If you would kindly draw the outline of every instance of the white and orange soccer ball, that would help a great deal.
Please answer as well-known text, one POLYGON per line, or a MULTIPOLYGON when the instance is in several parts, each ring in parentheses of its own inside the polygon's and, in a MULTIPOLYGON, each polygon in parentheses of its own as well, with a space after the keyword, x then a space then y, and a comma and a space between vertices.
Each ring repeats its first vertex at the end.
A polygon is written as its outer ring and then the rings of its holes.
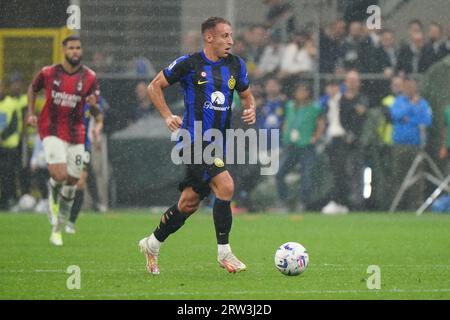
POLYGON ((280 246, 277 250, 275 254, 275 265, 278 270, 283 274, 289 276, 296 276, 302 274, 307 269, 309 262, 309 256, 307 250, 301 244, 294 242, 287 242, 280 246))

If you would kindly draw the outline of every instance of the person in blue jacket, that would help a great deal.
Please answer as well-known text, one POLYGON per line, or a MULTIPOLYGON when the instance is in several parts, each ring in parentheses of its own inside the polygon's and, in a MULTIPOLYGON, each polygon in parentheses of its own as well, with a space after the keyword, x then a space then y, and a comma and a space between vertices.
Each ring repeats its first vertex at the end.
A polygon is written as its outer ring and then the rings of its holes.
MULTIPOLYGON (((404 94, 398 96, 390 109, 390 113, 393 125, 393 176, 394 182, 392 185, 393 189, 390 194, 394 197, 397 193, 412 164, 420 149, 425 147, 426 143, 426 130, 432 123, 432 111, 428 102, 423 98, 419 96, 417 89, 417 81, 412 78, 406 78, 404 82, 404 94)), ((408 189, 408 190, 399 206, 400 209, 413 210, 418 208, 423 200, 424 185, 422 180, 419 180, 416 185, 408 189)))

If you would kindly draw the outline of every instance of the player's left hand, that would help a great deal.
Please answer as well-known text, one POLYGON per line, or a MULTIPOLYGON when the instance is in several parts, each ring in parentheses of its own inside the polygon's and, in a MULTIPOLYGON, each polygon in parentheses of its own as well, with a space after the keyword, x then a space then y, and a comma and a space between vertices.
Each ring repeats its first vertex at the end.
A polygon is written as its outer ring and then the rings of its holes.
POLYGON ((250 125, 255 123, 256 121, 256 115, 255 108, 247 108, 243 110, 242 120, 246 123, 250 125))
POLYGON ((97 103, 97 99, 95 95, 93 94, 89 95, 86 99, 86 103, 90 106, 92 106, 96 104, 97 103))

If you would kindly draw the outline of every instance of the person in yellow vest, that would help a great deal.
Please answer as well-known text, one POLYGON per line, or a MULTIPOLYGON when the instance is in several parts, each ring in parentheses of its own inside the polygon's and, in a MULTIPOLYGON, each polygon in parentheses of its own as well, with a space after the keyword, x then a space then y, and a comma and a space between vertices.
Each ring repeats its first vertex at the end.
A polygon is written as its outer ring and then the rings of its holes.
MULTIPOLYGON (((31 191, 31 177, 30 162, 33 145, 33 141, 28 136, 28 129, 24 122, 26 115, 28 104, 28 99, 24 89, 24 84, 23 79, 20 73, 16 72, 10 77, 10 96, 16 103, 18 123, 18 132, 20 136, 19 143, 16 154, 17 158, 15 164, 15 170, 19 180, 19 185, 20 197, 28 196, 29 198, 31 191)), ((18 206, 13 209, 13 211, 19 211, 18 206)))
POLYGON ((0 195, 0 209, 9 209, 13 204, 15 200, 16 192, 14 165, 17 158, 17 148, 19 144, 20 137, 18 129, 18 117, 17 113, 16 102, 9 96, 5 97, 4 92, 4 85, 0 79, 0 195))
POLYGON ((379 154, 381 160, 380 163, 381 176, 379 178, 382 182, 383 187, 382 189, 383 199, 386 199, 385 202, 387 206, 392 202, 393 198, 397 192, 397 190, 392 190, 392 177, 394 176, 393 167, 393 159, 392 150, 393 140, 392 136, 393 132, 393 125, 391 120, 390 111, 391 106, 393 105, 397 97, 403 93, 403 85, 404 79, 399 76, 395 76, 391 79, 390 92, 388 95, 381 99, 381 110, 383 115, 381 118, 377 131, 381 146, 379 154))
POLYGON ((390 108, 393 104, 396 98, 402 93, 403 89, 403 78, 399 76, 396 76, 391 79, 390 91, 391 90, 390 94, 385 97, 381 99, 382 111, 384 116, 378 128, 378 134, 383 145, 393 145, 392 138, 392 134, 393 130, 392 123, 390 120, 390 108))

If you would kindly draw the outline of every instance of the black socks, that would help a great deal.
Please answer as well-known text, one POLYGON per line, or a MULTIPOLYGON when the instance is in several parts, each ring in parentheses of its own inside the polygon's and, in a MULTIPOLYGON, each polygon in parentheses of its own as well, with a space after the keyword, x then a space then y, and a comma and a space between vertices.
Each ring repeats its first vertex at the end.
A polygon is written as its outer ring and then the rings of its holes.
POLYGON ((153 233, 157 240, 163 243, 169 235, 175 232, 183 226, 186 220, 190 216, 187 214, 185 214, 179 211, 177 203, 166 211, 161 217, 160 223, 153 233))
POLYGON ((83 204, 84 198, 84 190, 77 190, 76 189, 74 202, 72 207, 71 210, 69 221, 73 223, 75 223, 80 211, 83 204))
POLYGON ((231 210, 230 201, 226 201, 216 198, 213 208, 213 216, 216 233, 217 241, 218 244, 229 244, 229 234, 231 230, 232 222, 232 214, 231 210))

